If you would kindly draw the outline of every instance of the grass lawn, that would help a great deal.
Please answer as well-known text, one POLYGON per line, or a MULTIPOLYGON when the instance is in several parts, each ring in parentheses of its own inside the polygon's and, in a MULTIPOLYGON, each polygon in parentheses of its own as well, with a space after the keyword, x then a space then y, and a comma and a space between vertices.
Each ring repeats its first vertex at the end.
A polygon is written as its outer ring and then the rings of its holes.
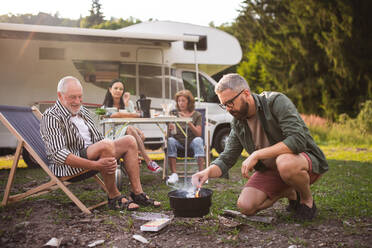
MULTIPOLYGON (((369 247, 372 239, 370 233, 372 210, 372 162, 371 157, 372 149, 323 147, 329 162, 330 170, 315 184, 311 187, 319 211, 316 219, 309 223, 296 223, 285 210, 288 201, 283 199, 270 208, 259 213, 261 215, 275 217, 271 224, 256 223, 240 218, 232 220, 220 217, 224 209, 236 210, 236 202, 246 179, 241 179, 240 170, 241 158, 231 170, 229 179, 210 179, 206 187, 213 190, 212 205, 209 214, 202 218, 175 218, 168 227, 157 233, 143 233, 139 231, 141 223, 132 216, 132 212, 108 210, 106 206, 94 211, 92 216, 84 216, 80 211, 63 192, 59 190, 0 208, 0 247, 40 247, 52 237, 63 237, 64 247, 86 247, 88 243, 100 239, 105 239, 105 247, 138 247, 138 242, 132 239, 132 234, 141 234, 151 241, 153 247, 204 247, 210 245, 217 247, 287 247, 293 244, 299 247, 369 247), (236 222, 239 226, 230 227, 226 226, 226 220, 236 222)), ((167 193, 173 189, 165 184, 160 175, 155 175, 142 165, 141 178, 144 191, 156 199, 162 201, 162 208, 141 207, 139 212, 160 212, 164 214, 171 214, 167 193)), ((106 199, 106 194, 100 189, 92 178, 83 182, 70 185, 69 187, 88 207, 106 199)), ((19 193, 49 180, 41 169, 27 169, 19 168, 11 193, 19 193)), ((0 170, 0 198, 3 196, 9 170, 0 170)), ((126 183, 122 192, 127 195, 130 187, 126 183)))
MULTIPOLYGON (((372 215, 372 149, 359 149, 326 147, 322 147, 328 159, 330 170, 322 176, 318 182, 312 186, 312 191, 317 205, 320 210, 318 219, 333 218, 342 218, 367 217, 372 215)), ((240 164, 244 158, 240 158, 237 163, 230 171, 230 179, 212 179, 204 186, 213 190, 213 202, 210 213, 211 217, 216 217, 222 213, 224 209, 231 209, 236 210, 236 202, 239 194, 246 180, 241 177, 240 172, 240 164)), ((163 202, 162 210, 171 210, 169 204, 167 193, 173 189, 166 185, 161 179, 161 175, 153 175, 142 165, 141 178, 145 192, 163 202)), ((15 184, 12 193, 24 191, 23 187, 16 187, 20 184, 32 185, 37 182, 42 181, 47 179, 46 175, 39 169, 17 169, 15 184)), ((79 191, 80 198, 87 201, 96 200, 97 197, 105 199, 105 194, 99 190, 87 191, 82 187, 76 187, 75 191, 79 191)), ((37 197, 35 199, 52 197, 61 202, 67 202, 71 201, 60 191, 55 193, 37 197)), ((0 170, 0 196, 2 198, 5 187, 9 170, 0 170)), ((154 209, 142 207, 140 211, 154 211, 154 209)), ((122 192, 127 193, 129 190, 129 186, 125 186, 122 192)), ((94 179, 90 179, 83 183, 92 183, 94 179)), ((286 205, 286 200, 282 199, 281 202, 286 205)))

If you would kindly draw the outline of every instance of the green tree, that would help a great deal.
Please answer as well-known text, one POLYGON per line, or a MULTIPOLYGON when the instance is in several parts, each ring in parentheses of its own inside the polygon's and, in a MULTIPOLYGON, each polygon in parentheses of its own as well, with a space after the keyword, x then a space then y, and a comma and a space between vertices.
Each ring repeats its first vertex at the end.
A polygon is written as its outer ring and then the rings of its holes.
POLYGON ((328 1, 316 0, 281 0, 247 0, 243 2, 239 17, 237 18, 235 31, 244 51, 245 56, 241 66, 248 67, 245 71, 252 72, 252 67, 259 71, 263 68, 268 75, 270 88, 283 90, 298 105, 303 106, 304 112, 321 114, 331 118, 343 112, 355 117, 361 107, 360 103, 372 97, 371 55, 372 47, 371 37, 368 24, 371 1, 353 0, 332 0, 328 1), (263 46, 271 58, 256 59, 257 66, 252 65, 254 56, 245 53, 258 52, 252 49, 257 42, 262 42, 263 46))
POLYGON ((272 59, 272 55, 269 52, 264 46, 262 42, 258 41, 258 42, 249 44, 249 52, 245 53, 243 62, 238 66, 237 71, 238 73, 247 79, 250 84, 251 90, 259 93, 265 90, 277 90, 282 91, 280 83, 277 88, 273 89, 273 85, 275 88, 275 84, 270 77, 266 68, 264 61, 272 59))
POLYGON ((101 29, 109 29, 114 30, 129 26, 135 24, 141 23, 141 21, 140 20, 133 17, 131 17, 125 20, 122 18, 118 19, 114 18, 111 18, 111 20, 100 23, 102 24, 92 26, 92 28, 101 29))
POLYGON ((27 24, 49 25, 56 26, 61 26, 78 27, 79 25, 79 20, 74 20, 66 18, 63 18, 59 17, 59 13, 58 12, 53 15, 51 15, 46 13, 40 12, 36 15, 28 14, 16 14, 18 15, 13 14, 1 15, 0 18, 0 22, 12 23, 27 24))
POLYGON ((101 10, 102 5, 99 2, 99 0, 92 0, 92 3, 90 11, 90 15, 82 19, 82 20, 80 23, 80 27, 89 28, 93 26, 98 25, 104 22, 104 18, 103 14, 101 10))
POLYGON ((372 100, 368 100, 362 104, 362 107, 360 112, 357 117, 357 120, 361 127, 362 134, 363 133, 367 133, 367 132, 372 134, 372 100))

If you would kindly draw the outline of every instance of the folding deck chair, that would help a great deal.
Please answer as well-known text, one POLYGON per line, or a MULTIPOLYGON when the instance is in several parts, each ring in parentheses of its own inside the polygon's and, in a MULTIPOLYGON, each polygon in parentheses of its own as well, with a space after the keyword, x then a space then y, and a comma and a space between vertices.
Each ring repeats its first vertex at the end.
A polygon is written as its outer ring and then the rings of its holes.
MULTIPOLYGON (((41 114, 36 107, 21 107, 0 105, 0 119, 2 122, 17 139, 18 143, 6 187, 1 205, 4 206, 10 203, 19 201, 30 196, 43 194, 59 188, 86 214, 91 214, 90 210, 108 203, 105 201, 90 207, 86 207, 66 186, 72 182, 68 181, 78 176, 78 175, 60 178, 56 177, 48 167, 48 159, 45 151, 45 147, 40 132, 40 122, 41 114), (13 183, 16 170, 22 151, 22 149, 26 149, 37 162, 43 170, 47 173, 51 180, 48 182, 22 193, 15 195, 10 195, 11 188, 13 183)), ((105 192, 107 192, 104 182, 96 175, 93 175, 95 179, 105 192)), ((88 170, 82 173, 90 172, 88 170)))

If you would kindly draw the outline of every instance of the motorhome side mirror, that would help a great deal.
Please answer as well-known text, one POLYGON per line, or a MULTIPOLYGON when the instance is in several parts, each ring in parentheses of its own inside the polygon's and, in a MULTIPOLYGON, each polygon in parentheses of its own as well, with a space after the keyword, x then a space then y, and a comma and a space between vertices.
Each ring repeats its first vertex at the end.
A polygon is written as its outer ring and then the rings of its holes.
MULTIPOLYGON (((207 36, 203 35, 196 35, 199 36, 199 40, 196 44, 197 46, 197 50, 200 51, 206 51, 207 49, 207 36)), ((194 42, 188 42, 184 41, 183 44, 185 50, 194 50, 194 42)), ((195 37, 195 34, 184 34, 187 35, 194 35, 195 37)))

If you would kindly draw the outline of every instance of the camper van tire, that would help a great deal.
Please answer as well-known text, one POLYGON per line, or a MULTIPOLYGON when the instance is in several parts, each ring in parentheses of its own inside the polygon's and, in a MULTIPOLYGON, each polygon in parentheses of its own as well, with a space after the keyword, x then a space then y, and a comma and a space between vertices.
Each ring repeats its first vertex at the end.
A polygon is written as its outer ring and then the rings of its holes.
POLYGON ((214 143, 214 147, 218 153, 224 152, 223 151, 225 147, 226 143, 226 142, 230 132, 230 127, 224 127, 219 130, 218 131, 215 137, 214 143))
POLYGON ((22 154, 23 159, 25 163, 26 163, 28 168, 34 168, 32 169, 39 168, 39 164, 37 162, 29 153, 26 149, 23 149, 22 154))

